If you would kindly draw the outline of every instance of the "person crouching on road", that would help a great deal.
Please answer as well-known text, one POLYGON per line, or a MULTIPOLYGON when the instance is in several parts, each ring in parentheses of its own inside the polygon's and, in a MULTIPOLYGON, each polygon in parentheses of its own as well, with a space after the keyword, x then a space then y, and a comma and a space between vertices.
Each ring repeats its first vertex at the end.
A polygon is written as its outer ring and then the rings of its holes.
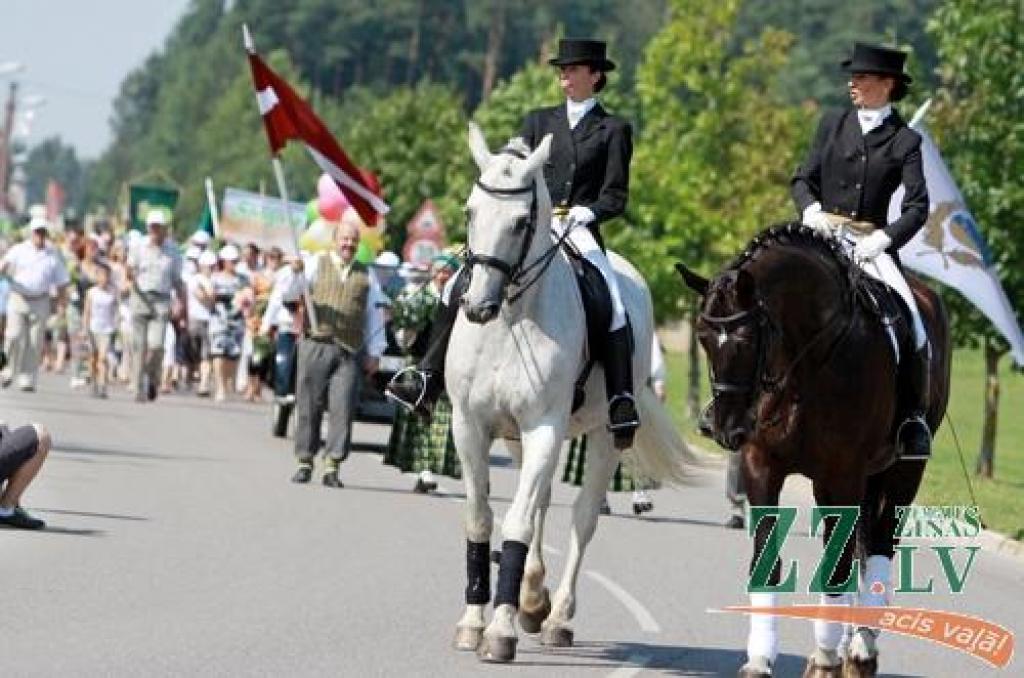
POLYGON ((360 380, 360 367, 369 378, 376 371, 386 344, 382 306, 387 300, 374 276, 365 265, 355 260, 360 237, 358 226, 350 223, 340 223, 335 230, 335 250, 292 262, 292 280, 285 288, 284 301, 295 301, 308 293, 313 309, 310 334, 299 342, 296 411, 295 453, 299 465, 292 482, 305 483, 312 477, 314 459, 320 447, 320 434, 325 405, 329 405, 329 423, 325 451, 325 469, 322 479, 324 485, 337 488, 343 487, 337 470, 349 451, 351 427, 360 380))
POLYGON ((24 492, 38 474, 51 447, 51 439, 49 433, 42 426, 33 424, 12 430, 5 425, 0 425, 0 488, 0 525, 12 528, 37 530, 45 527, 45 522, 30 515, 21 506, 20 501, 24 492))

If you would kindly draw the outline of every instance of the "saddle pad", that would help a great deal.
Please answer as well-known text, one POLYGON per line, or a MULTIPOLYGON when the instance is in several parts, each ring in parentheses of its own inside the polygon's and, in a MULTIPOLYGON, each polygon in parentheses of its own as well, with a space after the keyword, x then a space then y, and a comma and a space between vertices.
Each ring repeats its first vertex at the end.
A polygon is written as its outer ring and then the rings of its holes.
POLYGON ((897 292, 883 282, 867 276, 858 278, 856 295, 862 306, 869 314, 877 318, 885 330, 893 350, 896 363, 900 364, 901 348, 912 347, 914 343, 913 339, 912 322, 909 310, 897 292))

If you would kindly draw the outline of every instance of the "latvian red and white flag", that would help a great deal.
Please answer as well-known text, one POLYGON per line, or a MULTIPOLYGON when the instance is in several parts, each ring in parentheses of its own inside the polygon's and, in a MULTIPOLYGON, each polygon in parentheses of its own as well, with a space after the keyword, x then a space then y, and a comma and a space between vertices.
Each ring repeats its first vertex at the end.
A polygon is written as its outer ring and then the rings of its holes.
POLYGON ((318 165, 337 182, 342 192, 366 224, 372 225, 390 209, 343 150, 330 132, 305 101, 298 96, 288 83, 270 69, 260 57, 247 45, 249 60, 260 113, 266 130, 272 153, 277 155, 288 141, 294 139, 302 142, 318 165))

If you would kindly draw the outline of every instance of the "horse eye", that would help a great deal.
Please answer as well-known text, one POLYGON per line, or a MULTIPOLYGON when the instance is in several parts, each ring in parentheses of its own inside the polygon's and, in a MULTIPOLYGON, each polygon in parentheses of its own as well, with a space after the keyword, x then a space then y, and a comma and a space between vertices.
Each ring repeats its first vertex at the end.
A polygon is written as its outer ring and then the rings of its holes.
POLYGON ((520 217, 516 222, 514 227, 516 231, 522 231, 526 229, 530 222, 529 217, 520 217))

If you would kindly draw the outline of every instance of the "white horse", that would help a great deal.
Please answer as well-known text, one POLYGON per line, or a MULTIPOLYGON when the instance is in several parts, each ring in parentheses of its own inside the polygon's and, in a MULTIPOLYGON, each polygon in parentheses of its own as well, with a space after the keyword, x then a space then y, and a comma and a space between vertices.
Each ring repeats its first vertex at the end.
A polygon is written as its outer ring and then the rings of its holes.
MULTIPOLYGON (((492 156, 478 127, 470 125, 469 146, 481 174, 467 202, 470 285, 460 301, 462 307, 452 333, 445 372, 447 387, 453 406, 453 436, 462 464, 466 489, 467 607, 457 626, 455 645, 460 650, 475 650, 484 661, 507 662, 515 658, 517 617, 525 632, 541 632, 542 644, 571 646, 576 584, 584 551, 595 530, 601 502, 620 456, 614 449, 608 423, 603 373, 596 366, 586 385, 586 405, 571 414, 574 385, 585 364, 586 319, 573 269, 551 240, 551 201, 541 170, 550 153, 550 135, 532 152, 518 139, 502 152, 492 156), (544 587, 543 524, 561 446, 568 436, 589 435, 585 481, 573 508, 573 528, 563 577, 552 601, 544 587), (488 501, 490 448, 495 439, 507 440, 521 467, 518 485, 502 526, 502 552, 492 620, 487 625, 484 610, 490 599, 490 545, 493 517, 488 501)), ((636 436, 635 461, 653 479, 681 481, 685 462, 694 460, 653 391, 641 376, 635 385, 641 424, 636 436)), ((634 333, 633 375, 649 375, 654 315, 649 292, 637 271, 622 258, 610 253, 634 333)))

